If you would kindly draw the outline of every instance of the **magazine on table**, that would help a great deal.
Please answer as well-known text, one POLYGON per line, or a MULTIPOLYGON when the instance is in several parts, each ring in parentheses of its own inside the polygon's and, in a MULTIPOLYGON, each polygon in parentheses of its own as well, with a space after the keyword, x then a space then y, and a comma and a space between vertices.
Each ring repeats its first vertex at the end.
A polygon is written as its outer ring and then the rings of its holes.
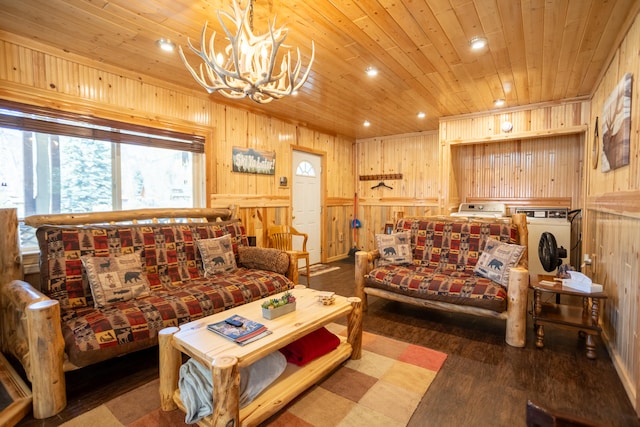
POLYGON ((272 333, 263 324, 250 320, 239 315, 234 315, 224 320, 216 323, 208 324, 207 329, 241 345, 247 344, 272 333))

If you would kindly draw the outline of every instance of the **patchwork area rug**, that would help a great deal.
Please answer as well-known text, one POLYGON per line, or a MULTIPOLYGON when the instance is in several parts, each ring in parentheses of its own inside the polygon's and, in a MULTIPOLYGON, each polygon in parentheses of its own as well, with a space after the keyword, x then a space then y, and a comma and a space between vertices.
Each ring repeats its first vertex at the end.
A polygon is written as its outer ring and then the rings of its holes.
MULTIPOLYGON (((310 277, 314 277, 319 275, 340 269, 340 266, 333 266, 326 264, 315 264, 310 266, 310 277)), ((299 274, 302 276, 306 276, 306 267, 299 267, 299 274)))
MULTIPOLYGON (((311 427, 358 426, 406 426, 419 403, 446 359, 446 354, 423 347, 364 332, 363 337, 363 354, 359 361, 348 360, 327 378, 291 402, 284 410, 267 421, 263 425, 277 427, 292 426, 311 427)), ((118 397, 64 424, 67 427, 90 427, 115 426, 139 427, 188 426, 184 422, 184 414, 179 410, 164 412, 160 409, 157 379, 124 395, 118 397)), ((326 327, 336 334, 346 335, 346 327, 335 324, 326 327)))

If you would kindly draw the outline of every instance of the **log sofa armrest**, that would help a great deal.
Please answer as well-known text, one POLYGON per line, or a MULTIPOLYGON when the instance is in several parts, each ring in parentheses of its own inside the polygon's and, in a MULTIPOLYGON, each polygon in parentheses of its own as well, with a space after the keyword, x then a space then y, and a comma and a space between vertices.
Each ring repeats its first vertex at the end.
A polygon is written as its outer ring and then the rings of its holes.
POLYGON ((366 285, 365 280, 365 276, 372 270, 376 259, 381 258, 378 250, 373 251, 358 251, 355 255, 355 296, 361 299, 362 303, 362 307, 365 312, 367 309, 367 296, 364 290, 366 285))
POLYGON ((25 369, 27 376, 31 377, 29 366, 28 343, 27 308, 34 303, 45 300, 49 300, 48 297, 36 289, 30 284, 26 282, 18 280, 14 280, 7 285, 2 287, 0 293, 0 298, 2 302, 2 320, 0 324, 2 336, 2 351, 12 355, 22 364, 25 369))
POLYGON ((289 257, 289 266, 286 275, 293 283, 297 285, 299 277, 298 262, 298 255, 296 251, 285 251, 289 257))
POLYGON ((34 418, 40 419, 52 416, 60 412, 66 405, 66 398, 64 368, 64 341, 61 329, 61 318, 59 302, 49 298, 25 282, 16 280, 2 287, 0 298, 2 302, 2 342, 3 350, 15 356, 23 367, 32 386, 34 418))

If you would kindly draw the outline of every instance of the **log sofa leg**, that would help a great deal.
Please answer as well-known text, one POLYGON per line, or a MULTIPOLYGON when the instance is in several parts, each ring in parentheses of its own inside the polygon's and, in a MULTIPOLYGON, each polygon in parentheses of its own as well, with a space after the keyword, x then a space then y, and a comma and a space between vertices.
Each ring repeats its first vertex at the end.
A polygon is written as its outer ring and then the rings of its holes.
POLYGON ((525 347, 526 335, 527 304, 529 275, 528 270, 521 268, 512 268, 510 272, 509 281, 509 285, 507 290, 508 302, 506 325, 506 335, 505 340, 510 346, 517 347, 525 347))
POLYGON ((173 345, 173 335, 180 330, 178 327, 169 327, 161 330, 158 335, 159 349, 159 388, 162 411, 170 411, 176 409, 177 406, 173 399, 173 394, 178 387, 179 373, 181 362, 181 353, 173 345))
POLYGON ((362 338, 362 302, 360 298, 356 297, 350 297, 348 300, 352 306, 352 310, 348 316, 348 341, 352 347, 352 353, 350 358, 353 360, 358 360, 361 358, 362 338))
POLYGON ((61 331, 59 302, 55 300, 43 300, 30 305, 27 310, 27 315, 29 350, 30 380, 32 384, 33 406, 33 416, 37 419, 47 418, 55 415, 64 409, 67 403, 66 398, 66 386, 63 368, 64 358, 64 342, 61 331))

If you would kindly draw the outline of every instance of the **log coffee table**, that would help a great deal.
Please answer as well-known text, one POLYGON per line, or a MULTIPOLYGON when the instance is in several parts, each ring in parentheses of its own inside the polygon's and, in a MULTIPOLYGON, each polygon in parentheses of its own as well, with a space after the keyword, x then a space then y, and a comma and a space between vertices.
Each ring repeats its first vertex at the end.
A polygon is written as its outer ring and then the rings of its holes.
POLYGON ((162 410, 186 409, 180 399, 180 392, 178 387, 179 369, 182 362, 182 353, 194 358, 205 366, 212 367, 214 413, 199 422, 200 426, 257 425, 280 410, 298 395, 321 379, 348 358, 357 359, 361 358, 362 322, 362 301, 356 297, 347 298, 336 295, 334 305, 323 305, 318 299, 319 291, 297 285, 292 292, 296 299, 297 310, 272 320, 264 319, 261 313, 261 305, 264 299, 221 312, 177 327, 164 328, 159 335, 160 367, 160 393, 162 410), (239 409, 239 368, 250 364, 307 334, 343 316, 348 316, 348 335, 335 350, 299 368, 289 364, 283 374, 248 405, 239 409), (222 321, 235 314, 263 323, 273 333, 243 347, 206 329, 207 324, 222 321))

